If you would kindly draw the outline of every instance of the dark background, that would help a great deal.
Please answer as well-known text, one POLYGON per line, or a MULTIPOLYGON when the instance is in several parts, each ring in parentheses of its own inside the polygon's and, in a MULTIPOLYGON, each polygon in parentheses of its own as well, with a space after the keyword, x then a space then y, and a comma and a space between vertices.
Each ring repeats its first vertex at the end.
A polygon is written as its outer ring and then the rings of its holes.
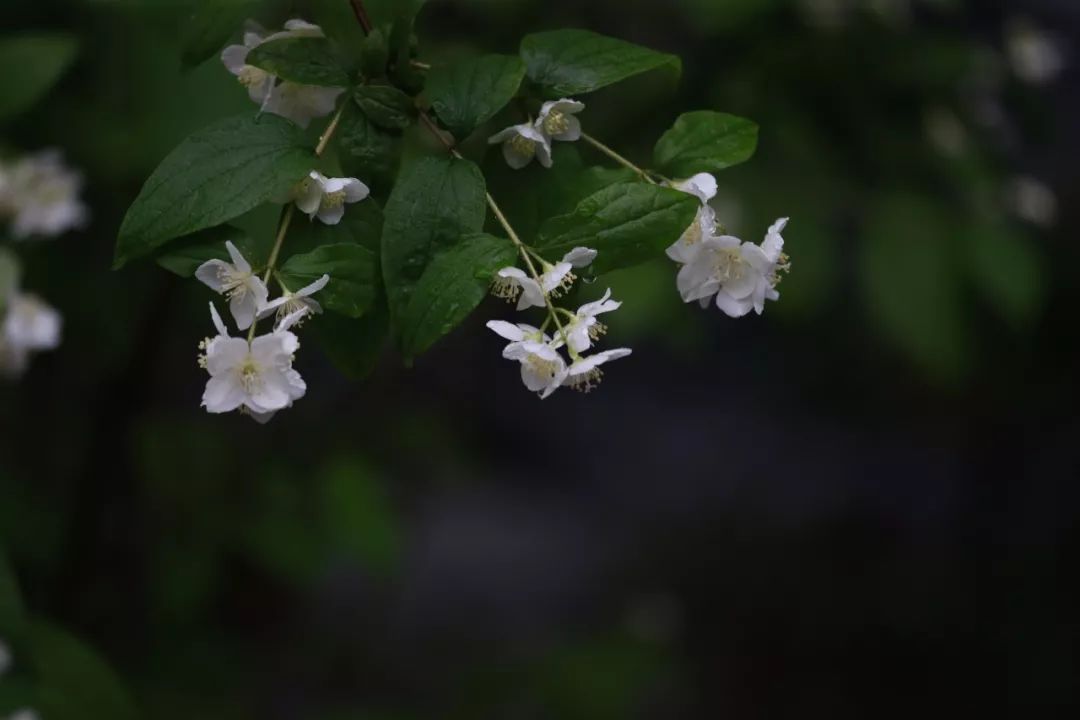
MULTIPOLYGON (((1064 715, 1076 700, 1078 515, 1077 248, 1080 4, 1071 1, 913 2, 905 20, 855 0, 839 23, 815 23, 807 0, 671 0, 665 3, 562 0, 430 0, 418 26, 423 60, 469 51, 513 52, 525 32, 578 25, 681 55, 683 79, 647 78, 586 98, 588 130, 638 161, 681 111, 710 107, 754 118, 763 127, 758 157, 720 176, 719 217, 734 234, 758 241, 774 217, 792 216, 786 239, 794 268, 764 316, 735 320, 679 303, 668 260, 599 280, 585 295, 610 285, 626 305, 611 320, 610 344, 635 348, 588 397, 563 392, 542 403, 526 392, 483 321, 510 313, 495 300, 408 370, 390 349, 368 381, 346 381, 308 341, 297 360, 310 392, 265 428, 239 416, 208 417, 197 406, 206 375, 195 365, 196 342, 208 332, 205 289, 146 264, 108 271, 118 222, 150 170, 182 137, 250 104, 217 61, 182 74, 177 38, 182 2, 16 2, 0 10, 4 34, 55 28, 81 37, 81 55, 54 93, 0 138, 7 152, 58 145, 86 175, 91 227, 26 252, 27 283, 65 313, 65 343, 18 382, 0 385, 0 534, 30 609, 76 632, 111 661, 146 718, 666 718, 902 717, 1001 711, 1023 718, 1064 715), (1055 35, 1065 54, 1065 71, 1045 86, 1023 83, 1010 68, 1005 37, 1020 17, 1055 35), (1035 225, 1011 213, 1008 188, 1018 174, 1042 178, 1059 197, 1056 222, 1035 225), (936 145, 926 127, 944 112, 957 119, 967 138, 958 152, 936 145)), ((537 167, 514 176, 486 162, 494 195, 526 192, 537 167)))

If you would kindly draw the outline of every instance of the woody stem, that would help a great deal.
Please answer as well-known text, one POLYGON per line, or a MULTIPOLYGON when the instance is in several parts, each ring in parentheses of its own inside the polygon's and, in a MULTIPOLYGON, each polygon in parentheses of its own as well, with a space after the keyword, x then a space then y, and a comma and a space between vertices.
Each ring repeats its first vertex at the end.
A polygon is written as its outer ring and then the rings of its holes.
POLYGON ((588 134, 584 133, 580 137, 596 149, 625 167, 633 171, 639 175, 647 182, 651 184, 656 184, 648 172, 630 161, 614 150, 588 134))

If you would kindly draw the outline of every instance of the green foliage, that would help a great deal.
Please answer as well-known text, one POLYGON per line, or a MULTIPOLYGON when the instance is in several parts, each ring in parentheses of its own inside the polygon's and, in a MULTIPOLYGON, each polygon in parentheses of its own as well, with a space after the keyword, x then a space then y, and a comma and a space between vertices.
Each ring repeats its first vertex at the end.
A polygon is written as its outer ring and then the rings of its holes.
POLYGON ((238 31, 246 19, 250 17, 260 4, 260 0, 197 0, 185 24, 182 39, 181 59, 185 67, 190 68, 200 64, 215 55, 238 31))
POLYGON ((658 68, 669 67, 677 74, 681 72, 681 60, 676 56, 658 52, 637 45, 584 30, 568 29, 533 34, 525 37, 521 44, 521 55, 527 66, 528 77, 552 97, 581 95, 658 68))
POLYGON ((380 288, 376 294, 375 304, 360 320, 333 313, 326 313, 314 319, 311 324, 316 341, 336 368, 347 377, 354 380, 362 380, 372 373, 387 342, 389 331, 389 314, 380 288))
POLYGON ((417 161, 405 169, 386 205, 382 249, 382 267, 391 316, 396 324, 405 316, 415 288, 436 255, 460 243, 464 237, 481 231, 485 216, 485 182, 481 171, 472 161, 443 157, 427 157, 417 161))
POLYGON ((0 97, 0 123, 31 107, 54 86, 75 58, 79 45, 76 39, 67 35, 49 34, 45 35, 21 35, 17 37, 0 38, 0 69, 4 74, 4 87, 0 97))
POLYGON ((415 121, 416 109, 413 99, 392 85, 365 85, 356 88, 353 94, 353 99, 370 121, 380 128, 391 130, 402 130, 410 126, 415 121))
POLYGON ((582 200, 572 213, 552 218, 541 226, 536 247, 549 259, 557 259, 575 247, 584 246, 597 250, 599 254, 591 267, 598 273, 627 267, 649 260, 662 254, 664 249, 676 241, 695 218, 700 204, 695 196, 655 185, 634 182, 617 184, 603 189, 582 200))
POLYGON ((1003 319, 1018 330, 1034 320, 1045 304, 1046 296, 1042 261, 1031 238, 1025 235, 1013 232, 1003 223, 986 222, 967 229, 963 237, 967 245, 965 257, 969 258, 968 266, 977 287, 1003 319))
POLYGON ((257 264, 262 256, 254 240, 244 230, 228 225, 223 225, 201 231, 174 241, 156 260, 161 267, 182 277, 192 277, 200 265, 212 259, 231 261, 225 243, 230 240, 240 251, 249 262, 257 264))
POLYGON ((345 109, 340 121, 336 139, 343 171, 347 173, 364 179, 374 191, 387 191, 392 187, 401 160, 402 144, 401 134, 379 128, 355 103, 350 103, 345 109))
POLYGON ((246 63, 260 68, 282 79, 300 84, 331 87, 344 87, 350 84, 348 71, 341 64, 329 40, 319 37, 286 37, 262 43, 248 54, 246 63))
POLYGON ((457 138, 462 139, 471 134, 477 127, 491 119, 511 101, 518 92, 525 73, 524 63, 517 57, 501 55, 485 55, 434 68, 428 78, 425 92, 437 117, 457 138))
POLYGON ((356 318, 363 316, 372 306, 375 300, 377 269, 376 257, 372 251, 360 245, 351 243, 342 243, 319 247, 311 252, 292 256, 279 270, 282 278, 289 290, 294 292, 313 282, 325 274, 330 275, 330 282, 318 294, 317 300, 326 308, 356 318))
MULTIPOLYGON (((367 39, 354 14, 349 2, 338 0, 311 0, 310 5, 314 22, 321 27, 339 56, 345 59, 348 71, 353 72, 363 67, 365 74, 372 74, 365 62, 367 39)), ((381 67, 385 68, 385 59, 381 67)))
POLYGON ((457 327, 486 297, 494 274, 499 269, 513 264, 517 254, 515 246, 507 239, 480 233, 462 238, 460 243, 434 257, 413 289, 410 301, 398 322, 403 355, 408 359, 424 352, 439 339, 457 327))
POLYGON ((43 716, 55 720, 84 720, 88 718, 111 718, 117 720, 132 720, 138 716, 137 710, 123 685, 113 670, 100 657, 81 642, 58 628, 43 622, 34 622, 29 629, 29 642, 38 681, 36 710, 43 716))
POLYGON ((133 259, 146 255, 172 239, 226 222, 277 196, 286 193, 312 169, 314 156, 301 131, 290 122, 274 115, 253 116, 247 114, 224 120, 191 136, 166 157, 149 178, 124 218, 117 243, 114 266, 118 268, 133 259))
POLYGON ((864 302, 876 328, 900 350, 932 376, 944 382, 956 379, 968 362, 969 342, 958 283, 954 282, 955 239, 947 218, 938 207, 922 199, 900 195, 889 197, 872 208, 867 222, 866 241, 860 260, 864 302))
POLYGON ((748 160, 752 157, 756 149, 758 137, 758 125, 748 120, 728 114, 709 111, 699 111, 685 114, 679 117, 673 126, 657 142, 654 153, 657 170, 681 178, 704 172, 715 173, 748 160))

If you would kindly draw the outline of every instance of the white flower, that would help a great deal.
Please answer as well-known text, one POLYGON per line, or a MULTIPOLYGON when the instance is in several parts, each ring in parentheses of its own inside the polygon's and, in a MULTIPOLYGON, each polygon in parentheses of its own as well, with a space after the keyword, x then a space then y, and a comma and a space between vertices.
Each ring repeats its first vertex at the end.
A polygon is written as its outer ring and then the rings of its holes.
POLYGON ((309 315, 322 313, 321 304, 310 296, 323 289, 329 282, 331 276, 324 274, 321 278, 296 292, 284 291, 282 296, 266 304, 259 313, 258 317, 262 319, 276 311, 278 321, 280 322, 290 315, 298 314, 298 324, 309 315))
POLYGON ((701 173, 686 180, 672 182, 671 187, 699 198, 702 204, 698 211, 694 221, 676 242, 667 249, 667 254, 672 260, 682 263, 690 262, 699 248, 703 239, 715 236, 716 218, 714 210, 707 204, 717 195, 718 185, 714 176, 707 173, 701 173))
POLYGON ((13 215, 12 232, 15 238, 22 239, 32 235, 53 237, 84 225, 88 217, 88 211, 79 198, 82 187, 82 176, 64 165, 60 151, 47 150, 21 159, 4 172, 0 172, 0 213, 13 215))
POLYGON ((567 344, 574 353, 582 353, 588 350, 594 341, 607 332, 605 327, 595 316, 616 310, 620 307, 622 303, 610 299, 612 290, 608 289, 600 300, 583 305, 578 309, 573 318, 564 328, 567 340, 567 344))
POLYGON ((232 45, 225 48, 221 56, 223 64, 248 90, 250 98, 260 105, 261 109, 289 119, 306 128, 312 119, 326 116, 332 112, 339 96, 344 92, 344 88, 332 88, 303 85, 287 81, 277 83, 276 76, 246 63, 249 52, 265 42, 290 37, 322 37, 323 33, 319 26, 295 19, 285 23, 285 30, 268 35, 256 23, 250 22, 244 36, 242 45, 232 45))
POLYGON ((62 319, 58 312, 34 295, 14 293, 8 298, 0 334, 0 372, 14 377, 25 371, 31 354, 35 352, 55 349, 59 346, 61 338, 62 319))
POLYGON ((587 393, 600 383, 603 373, 600 366, 607 362, 625 357, 632 354, 632 350, 625 348, 620 348, 602 352, 588 357, 582 357, 573 362, 567 370, 563 383, 573 389, 587 393))
POLYGON ((255 338, 249 343, 247 339, 230 337, 215 307, 210 303, 211 313, 218 336, 203 341, 199 346, 204 352, 199 363, 211 374, 202 399, 202 405, 209 413, 218 414, 241 410, 251 414, 258 422, 265 423, 278 411, 290 407, 294 401, 303 397, 306 391, 306 385, 300 375, 292 367, 295 354, 299 347, 299 340, 289 329, 303 313, 289 316, 271 332, 255 338))
POLYGON ((514 169, 521 169, 530 164, 534 157, 538 158, 541 165, 546 168, 551 168, 552 162, 550 140, 531 124, 526 123, 510 127, 490 137, 489 144, 502 143, 504 157, 509 166, 514 169))
POLYGON ((534 125, 544 136, 553 140, 564 141, 576 141, 580 139, 582 132, 580 120, 573 116, 586 108, 583 103, 570 99, 565 98, 555 101, 545 102, 534 125))
POLYGON ((520 362, 522 381, 529 390, 538 393, 542 399, 546 399, 562 384, 566 377, 567 369, 564 359, 550 343, 550 339, 539 330, 531 326, 521 324, 517 325, 502 321, 489 321, 487 326, 502 337, 512 342, 503 350, 503 358, 520 362))
POLYGON ((1019 176, 1012 179, 1006 187, 1006 203, 1019 218, 1043 227, 1052 227, 1056 222, 1058 214, 1058 198, 1052 189, 1042 181, 1030 176, 1019 176))
POLYGON ((251 266, 231 241, 226 241, 226 247, 232 260, 232 264, 218 259, 213 259, 204 263, 197 269, 195 274, 198 279, 213 290, 228 297, 230 301, 230 310, 240 330, 248 329, 268 300, 268 291, 263 281, 253 273, 251 266))
POLYGON ((27 708, 22 708, 12 713, 6 720, 40 720, 40 715, 35 710, 27 708))
POLYGON ((1010 21, 1006 28, 1006 41, 1008 57, 1014 73, 1024 82, 1037 85, 1051 82, 1058 77, 1065 67, 1064 55, 1059 42, 1028 21, 1021 19, 1010 21))
POLYGON ((325 224, 334 225, 339 223, 345 212, 344 205, 354 203, 369 197, 370 189, 357 178, 329 178, 316 171, 311 171, 310 175, 297 187, 295 200, 297 207, 312 219, 317 218, 325 224))
POLYGON ((545 297, 551 295, 556 297, 568 289, 576 278, 571 270, 588 266, 597 255, 597 251, 582 247, 577 247, 566 253, 560 262, 553 265, 544 263, 539 282, 524 271, 515 267, 502 268, 496 275, 492 291, 495 296, 511 301, 518 299, 517 310, 523 310, 532 307, 544 307, 546 303, 545 297))
POLYGON ((714 294, 717 307, 733 318, 741 317, 753 310, 761 315, 766 300, 776 300, 780 297, 775 287, 779 280, 779 272, 789 270, 789 264, 783 252, 783 239, 781 234, 788 221, 786 217, 771 225, 763 244, 744 243, 734 236, 709 237, 702 241, 700 249, 691 261, 682 267, 677 278, 678 289, 685 302, 700 301, 704 308, 714 294))

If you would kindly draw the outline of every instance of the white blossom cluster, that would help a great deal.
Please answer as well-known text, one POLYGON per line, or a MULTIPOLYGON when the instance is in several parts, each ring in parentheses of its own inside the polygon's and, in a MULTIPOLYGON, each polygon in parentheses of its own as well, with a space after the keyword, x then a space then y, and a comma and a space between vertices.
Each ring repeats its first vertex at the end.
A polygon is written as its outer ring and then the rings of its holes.
POLYGON ((23 157, 10 163, 0 162, 0 220, 7 218, 11 221, 10 232, 16 240, 32 238, 52 238, 84 225, 88 217, 88 211, 81 201, 82 176, 64 164, 61 153, 57 150, 51 149, 23 157))
POLYGON ((260 106, 261 110, 282 116, 305 128, 310 124, 311 120, 324 117, 333 112, 338 97, 344 92, 344 88, 322 87, 282 81, 270 73, 247 63, 248 54, 263 43, 284 38, 323 37, 323 32, 320 27, 299 19, 286 21, 283 31, 270 33, 250 19, 245 27, 242 45, 232 45, 225 48, 221 56, 223 64, 248 90, 250 98, 260 106))
MULTIPOLYGON (((10 670, 13 664, 13 657, 10 649, 4 640, 0 637, 0 680, 10 670)), ((35 710, 28 708, 21 708, 6 716, 5 720, 39 720, 39 715, 35 710)))
MULTIPOLYGON (((597 316, 618 309, 622 303, 612 300, 608 289, 600 300, 583 305, 575 312, 555 306, 552 301, 569 290, 576 278, 572 269, 588 267, 598 254, 595 250, 579 247, 572 250, 554 265, 541 261, 541 271, 537 278, 516 267, 503 268, 497 274, 492 291, 496 296, 516 303, 519 311, 535 307, 548 308, 548 318, 540 329, 526 324, 490 320, 486 326, 511 343, 504 348, 503 357, 520 363, 522 380, 526 387, 544 399, 563 386, 588 393, 602 378, 601 366, 610 361, 631 355, 631 349, 622 348, 586 355, 607 329, 597 316), (565 350, 569 357, 569 364, 561 352, 565 350)), ((531 271, 535 268, 531 260, 528 264, 531 271)))
MULTIPOLYGON (((199 364, 210 374, 201 405, 214 414, 242 411, 262 423, 269 421, 278 411, 289 407, 306 394, 306 383, 292 365, 300 343, 293 330, 311 315, 323 312, 320 303, 312 297, 331 281, 327 274, 305 287, 293 291, 278 277, 281 295, 271 301, 266 283, 271 273, 262 279, 232 241, 225 244, 230 260, 210 259, 196 269, 196 278, 215 292, 228 298, 230 313, 239 331, 249 331, 247 338, 230 336, 227 328, 214 304, 210 304, 211 317, 217 334, 200 342, 199 364), (262 335, 254 334, 258 321, 275 315, 273 330, 262 335)), ((368 197, 369 189, 356 178, 328 178, 315 170, 283 200, 292 202, 310 218, 333 226, 343 219, 346 205, 368 197)))
POLYGON ((760 315, 764 310, 765 301, 780 299, 776 288, 782 273, 789 270, 790 262, 784 253, 782 233, 788 222, 787 218, 778 219, 769 229, 765 239, 760 245, 743 241, 719 230, 715 213, 708 203, 717 194, 717 181, 713 175, 702 173, 687 180, 670 183, 672 188, 697 196, 702 203, 694 222, 667 251, 668 256, 681 266, 677 278, 677 287, 684 302, 698 301, 704 309, 713 301, 721 311, 734 318, 745 316, 752 310, 760 315))
MULTIPOLYGON (((80 174, 66 166, 58 150, 47 150, 8 162, 0 161, 0 221, 8 220, 10 236, 17 241, 35 238, 52 238, 85 224, 89 213, 80 198, 82 179, 80 174)), ((0 248, 0 375, 17 378, 25 372, 34 353, 55 349, 60 345, 62 321, 59 313, 40 297, 22 290, 20 263, 14 253, 0 248)))
POLYGON ((574 142, 582 138, 582 127, 580 121, 575 115, 585 109, 585 105, 575 100, 565 98, 555 101, 544 102, 537 120, 509 127, 489 138, 489 144, 501 144, 505 160, 511 168, 521 169, 529 165, 535 157, 545 169, 552 167, 552 141, 574 142))

